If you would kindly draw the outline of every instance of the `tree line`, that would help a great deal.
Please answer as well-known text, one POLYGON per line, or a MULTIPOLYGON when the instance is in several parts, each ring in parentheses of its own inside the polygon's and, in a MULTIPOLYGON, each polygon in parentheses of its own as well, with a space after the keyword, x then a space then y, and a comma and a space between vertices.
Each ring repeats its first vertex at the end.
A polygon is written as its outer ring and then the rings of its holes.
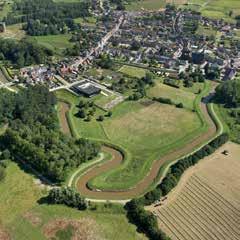
POLYGON ((174 187, 176 187, 181 177, 186 170, 190 167, 198 163, 202 159, 207 156, 211 154, 218 148, 228 141, 228 135, 224 133, 214 139, 199 150, 192 154, 187 157, 183 158, 173 165, 170 168, 167 174, 162 181, 155 189, 145 194, 142 198, 134 199, 127 203, 125 207, 127 210, 129 219, 143 232, 152 240, 165 240, 170 239, 158 228, 156 216, 149 212, 144 209, 144 205, 151 205, 162 197, 167 195, 174 187))
POLYGON ((20 162, 24 161, 43 175, 55 182, 59 182, 64 181, 67 175, 70 170, 77 167, 81 164, 95 157, 100 150, 100 144, 83 139, 76 139, 68 137, 61 133, 55 108, 57 99, 54 94, 49 92, 48 88, 41 86, 32 86, 26 89, 20 90, 18 94, 13 93, 6 90, 1 90, 0 99, 0 121, 8 124, 8 128, 4 135, 0 136, 0 152, 8 151, 11 159, 20 162))

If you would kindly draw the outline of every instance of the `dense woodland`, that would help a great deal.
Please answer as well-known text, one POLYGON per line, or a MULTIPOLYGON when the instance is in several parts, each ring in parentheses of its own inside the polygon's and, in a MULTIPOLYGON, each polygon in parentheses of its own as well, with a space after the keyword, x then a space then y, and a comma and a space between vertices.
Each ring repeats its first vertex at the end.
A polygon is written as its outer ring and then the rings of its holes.
POLYGON ((6 60, 10 61, 18 67, 20 68, 26 66, 34 64, 38 64, 46 62, 47 58, 47 57, 52 55, 52 52, 48 49, 45 48, 41 46, 36 43, 26 40, 16 41, 17 40, 7 39, 0 39, 0 60, 6 60))
POLYGON ((19 162, 23 161, 31 166, 50 179, 55 182, 61 182, 66 178, 68 171, 79 166, 82 163, 98 155, 100 148, 98 144, 82 139, 77 140, 63 135, 60 131, 58 122, 57 113, 55 109, 56 103, 56 98, 54 94, 49 92, 44 86, 35 86, 22 90, 17 94, 5 90, 1 90, 0 97, 0 122, 3 123, 8 124, 8 128, 4 135, 0 136, 0 151, 5 152, 7 151, 12 159, 19 162))
POLYGON ((234 107, 232 108, 240 107, 240 79, 238 78, 230 81, 227 81, 219 85, 216 90, 216 100, 221 103, 225 104, 228 107, 234 107))
POLYGON ((74 30, 77 28, 77 24, 74 23, 74 18, 85 17, 90 16, 89 9, 90 5, 89 1, 69 2, 59 2, 57 3, 52 0, 24 0, 20 1, 16 1, 13 6, 13 11, 7 15, 7 17, 3 20, 8 24, 25 23, 24 28, 28 34, 36 36, 41 35, 56 34, 65 33, 69 30, 74 30))

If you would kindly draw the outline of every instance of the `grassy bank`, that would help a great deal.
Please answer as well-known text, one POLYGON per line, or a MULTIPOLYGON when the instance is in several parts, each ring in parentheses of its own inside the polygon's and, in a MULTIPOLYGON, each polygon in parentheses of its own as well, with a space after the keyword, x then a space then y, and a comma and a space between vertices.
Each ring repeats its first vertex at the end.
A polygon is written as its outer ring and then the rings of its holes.
MULTIPOLYGON (((147 174, 152 165, 152 162, 169 152, 186 144, 194 137, 199 135, 208 128, 198 106, 201 99, 201 95, 191 104, 195 105, 197 114, 187 109, 178 109, 173 106, 154 103, 150 103, 146 99, 138 102, 125 102, 114 108, 112 117, 101 122, 93 120, 89 123, 75 117, 77 111, 76 104, 79 102, 77 97, 69 93, 61 91, 57 93, 58 97, 71 103, 71 108, 69 114, 69 119, 74 130, 75 135, 109 142, 119 145, 129 153, 122 166, 109 172, 103 174, 94 179, 89 183, 92 187, 100 189, 125 189, 133 187, 138 182, 147 174)), ((201 94, 207 94, 209 90, 208 83, 204 91, 201 94)))

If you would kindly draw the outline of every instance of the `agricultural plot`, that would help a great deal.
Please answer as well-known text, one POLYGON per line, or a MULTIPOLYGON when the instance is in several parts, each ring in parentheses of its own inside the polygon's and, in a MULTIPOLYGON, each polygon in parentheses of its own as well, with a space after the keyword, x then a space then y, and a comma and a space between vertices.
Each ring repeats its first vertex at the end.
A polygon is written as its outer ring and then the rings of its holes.
POLYGON ((239 175, 240 161, 239 157, 240 153, 240 146, 230 142, 225 145, 221 148, 213 155, 203 160, 198 165, 186 171, 179 184, 168 196, 167 200, 163 201, 161 205, 156 207, 152 206, 150 208, 153 213, 157 216, 160 228, 164 231, 174 240, 186 240, 190 239, 195 240, 221 240, 228 239, 236 240, 240 239, 240 231, 239 227, 240 219, 240 182, 239 175), (225 155, 221 152, 228 150, 229 154, 225 155))

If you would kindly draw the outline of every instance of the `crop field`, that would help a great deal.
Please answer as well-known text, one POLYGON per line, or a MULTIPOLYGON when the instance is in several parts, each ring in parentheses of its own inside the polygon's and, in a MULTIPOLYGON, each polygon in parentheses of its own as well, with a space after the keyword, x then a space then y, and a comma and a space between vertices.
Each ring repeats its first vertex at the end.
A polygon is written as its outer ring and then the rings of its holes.
MULTIPOLYGON (((95 116, 89 123, 75 116, 78 110, 76 106, 78 104, 79 98, 67 92, 59 91, 57 94, 59 98, 72 104, 69 114, 76 136, 81 137, 86 137, 92 139, 102 140, 120 146, 128 152, 128 157, 122 167, 101 175, 94 179, 91 183, 94 187, 108 189, 124 189, 133 186, 143 178, 147 173, 152 164, 152 162, 170 151, 188 143, 194 137, 198 136, 203 131, 200 119, 198 118, 197 114, 187 109, 178 109, 174 106, 166 105, 158 103, 153 103, 152 101, 145 99, 139 102, 134 102, 126 101, 120 104, 112 110, 113 114, 111 118, 107 118, 102 122, 96 121, 95 116)), ((98 108, 96 117, 101 114, 105 114, 98 108)))
POLYGON ((166 200, 158 207, 150 206, 152 212, 157 215, 160 228, 168 234, 172 240, 186 240, 190 239, 195 240, 223 240, 227 239, 236 240, 240 239, 240 230, 239 226, 240 220, 240 182, 239 175, 240 161, 239 157, 240 153, 240 146, 234 143, 229 142, 222 147, 213 155, 203 160, 199 164, 186 171, 177 187, 168 195, 166 200), (221 153, 225 150, 229 150, 229 156, 221 153))
POLYGON ((77 230, 82 239, 88 239, 95 240, 97 235, 98 239, 115 240, 130 239, 143 240, 147 239, 143 235, 136 232, 136 227, 128 222, 125 211, 122 206, 117 205, 99 204, 86 211, 80 211, 60 205, 51 205, 39 204, 38 200, 46 194, 45 186, 39 184, 39 182, 27 172, 21 170, 16 163, 9 162, 7 169, 7 176, 4 182, 0 182, 0 240, 46 240, 51 239, 54 229, 59 237, 53 239, 58 239, 71 240, 71 233, 64 228, 64 224, 72 224, 77 230), (60 235, 64 235, 64 238, 60 238, 60 235))

